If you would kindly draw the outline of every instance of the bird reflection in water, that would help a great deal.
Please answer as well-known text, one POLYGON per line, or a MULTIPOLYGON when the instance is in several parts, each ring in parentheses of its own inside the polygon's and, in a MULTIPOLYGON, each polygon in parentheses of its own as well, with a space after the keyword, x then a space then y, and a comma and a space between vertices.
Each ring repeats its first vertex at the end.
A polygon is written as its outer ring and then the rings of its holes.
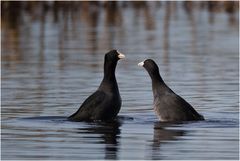
POLYGON ((121 122, 118 120, 113 120, 115 121, 107 122, 95 122, 89 127, 85 128, 81 128, 79 129, 79 133, 92 134, 99 134, 99 138, 100 142, 98 143, 106 145, 105 146, 105 158, 103 159, 109 159, 114 160, 118 158, 117 153, 118 155, 118 150, 120 134, 120 130, 121 122))
POLYGON ((185 135, 186 132, 183 130, 170 129, 166 129, 166 127, 168 127, 172 125, 169 123, 159 122, 155 122, 154 125, 154 131, 152 143, 152 160, 158 159, 156 160, 164 159, 160 157, 162 156, 161 155, 160 146, 165 141, 177 140, 178 138, 179 137, 185 135))

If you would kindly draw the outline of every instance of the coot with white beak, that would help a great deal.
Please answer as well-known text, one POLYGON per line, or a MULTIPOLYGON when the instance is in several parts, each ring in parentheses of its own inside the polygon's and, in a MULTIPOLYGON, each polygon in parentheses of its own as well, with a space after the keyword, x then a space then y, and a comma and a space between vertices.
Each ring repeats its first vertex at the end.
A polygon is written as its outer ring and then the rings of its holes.
POLYGON ((104 63, 104 76, 102 81, 98 89, 84 101, 78 110, 78 111, 71 115, 71 116, 67 118, 72 121, 92 121, 99 120, 103 121, 112 120, 116 117, 120 110, 122 101, 119 92, 118 86, 115 75, 115 71, 117 64, 118 60, 119 60, 126 57, 121 53, 116 50, 112 50, 105 54, 104 63))
POLYGON ((197 112, 190 104, 181 97, 172 91, 165 83, 160 75, 158 66, 157 65, 152 59, 148 59, 144 61, 137 65, 142 66, 146 69, 150 76, 152 81, 152 88, 154 99, 154 110, 161 121, 173 122, 180 121, 189 121, 200 120, 204 120, 204 117, 197 112))

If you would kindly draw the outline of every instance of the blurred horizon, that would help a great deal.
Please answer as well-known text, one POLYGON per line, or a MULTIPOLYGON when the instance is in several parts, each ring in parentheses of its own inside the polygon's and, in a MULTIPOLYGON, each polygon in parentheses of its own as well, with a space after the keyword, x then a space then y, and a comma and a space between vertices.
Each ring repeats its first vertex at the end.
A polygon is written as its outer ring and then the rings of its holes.
MULTIPOLYGON (((221 14, 226 14, 227 20, 230 26, 236 30, 239 28, 239 1, 183 1, 179 2, 153 1, 141 1, 137 2, 125 1, 75 1, 71 2, 65 1, 44 1, 40 2, 30 1, 20 1, 16 2, 12 1, 1 1, 1 15, 2 45, 5 45, 9 41, 5 34, 8 30, 14 40, 15 44, 21 48, 22 44, 18 44, 18 40, 22 37, 28 37, 31 28, 31 24, 35 26, 33 33, 41 40, 44 41, 43 36, 47 36, 45 32, 47 22, 48 23, 54 25, 56 29, 60 31, 58 37, 63 40, 66 35, 73 34, 71 35, 77 37, 76 27, 97 28, 91 32, 87 34, 91 37, 96 38, 96 34, 100 31, 106 32, 106 36, 110 36, 114 39, 117 34, 127 34, 123 32, 130 25, 136 26, 136 29, 143 25, 145 29, 149 33, 149 41, 151 41, 151 31, 158 30, 157 23, 159 21, 155 15, 160 10, 162 10, 163 26, 164 29, 163 36, 166 41, 163 46, 165 48, 169 48, 168 40, 170 29, 179 26, 174 26, 169 22, 173 19, 178 20, 179 8, 182 8, 185 12, 192 28, 191 31, 193 37, 196 37, 196 28, 201 27, 196 25, 196 17, 198 17, 196 11, 206 12, 209 24, 215 24, 216 15, 221 14), (128 16, 124 15, 124 12, 133 12, 128 14, 133 17, 134 22, 128 23, 128 16), (117 30, 116 34, 112 35, 110 30, 117 30), (25 32, 21 32, 21 30, 25 30, 25 32), (28 35, 20 35, 24 33, 28 35), (121 28, 121 31, 116 29, 121 28), (132 10, 127 11, 129 8, 132 10)), ((111 41, 108 45, 104 44, 106 49, 112 48, 111 41)), ((9 58, 4 53, 2 56, 3 60, 9 58)), ((99 39, 95 39, 95 43, 98 43, 99 39)), ((91 50, 97 50, 95 46, 91 50)), ((14 57, 16 58, 20 56, 15 55, 14 57)))

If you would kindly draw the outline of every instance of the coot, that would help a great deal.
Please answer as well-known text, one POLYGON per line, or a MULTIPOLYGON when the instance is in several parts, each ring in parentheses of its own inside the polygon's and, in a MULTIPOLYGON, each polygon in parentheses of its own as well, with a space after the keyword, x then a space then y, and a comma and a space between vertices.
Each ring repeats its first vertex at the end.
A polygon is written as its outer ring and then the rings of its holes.
POLYGON ((71 116, 67 118, 72 121, 89 121, 100 120, 102 121, 113 120, 117 115, 120 110, 121 106, 121 98, 119 92, 118 86, 115 75, 115 71, 117 63, 119 59, 125 58, 125 56, 121 53, 116 50, 112 50, 105 54, 104 63, 104 76, 102 81, 98 89, 84 101, 78 110, 78 111, 71 115, 71 116))
POLYGON ((148 59, 144 61, 137 65, 142 66, 146 69, 150 76, 152 81, 152 88, 154 99, 154 110, 161 121, 175 122, 176 121, 187 121, 200 120, 204 120, 204 117, 197 112, 190 104, 181 97, 172 91, 165 83, 161 77, 159 71, 159 69, 156 63, 151 59, 148 59))

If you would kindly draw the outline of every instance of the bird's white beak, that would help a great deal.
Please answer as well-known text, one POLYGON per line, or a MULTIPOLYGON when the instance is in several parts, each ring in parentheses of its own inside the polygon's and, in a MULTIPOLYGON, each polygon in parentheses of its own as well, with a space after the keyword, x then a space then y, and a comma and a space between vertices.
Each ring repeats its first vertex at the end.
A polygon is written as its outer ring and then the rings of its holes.
POLYGON ((143 61, 139 63, 138 62, 138 66, 143 66, 144 65, 144 61, 143 61))
POLYGON ((125 58, 125 55, 118 51, 117 50, 118 56, 118 58, 121 59, 125 58))

